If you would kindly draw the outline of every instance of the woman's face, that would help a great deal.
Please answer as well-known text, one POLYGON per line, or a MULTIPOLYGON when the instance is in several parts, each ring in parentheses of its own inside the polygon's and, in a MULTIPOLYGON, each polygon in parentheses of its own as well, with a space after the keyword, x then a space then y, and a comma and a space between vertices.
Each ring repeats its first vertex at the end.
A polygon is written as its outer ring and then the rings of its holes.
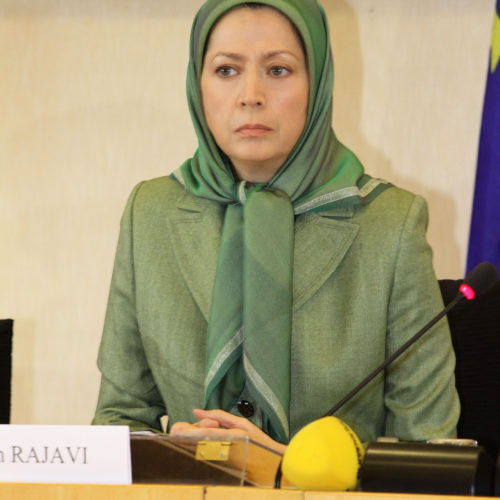
POLYGON ((237 174, 240 179, 256 182, 268 182, 282 166, 305 126, 308 103, 309 83, 305 56, 299 39, 288 19, 274 9, 268 8, 253 9, 243 8, 228 12, 213 28, 205 54, 201 82, 204 114, 208 125, 218 145, 230 159, 237 174))

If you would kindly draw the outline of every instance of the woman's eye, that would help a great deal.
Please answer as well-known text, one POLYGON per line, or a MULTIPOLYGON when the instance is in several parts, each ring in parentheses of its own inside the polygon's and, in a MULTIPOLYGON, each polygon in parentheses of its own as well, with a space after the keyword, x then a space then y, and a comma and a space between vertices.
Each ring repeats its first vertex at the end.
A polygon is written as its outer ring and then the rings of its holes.
POLYGON ((217 67, 216 73, 223 77, 229 77, 234 75, 235 73, 235 69, 228 66, 222 66, 218 68, 217 67))
POLYGON ((277 77, 286 75, 287 74, 290 72, 288 69, 282 66, 273 66, 270 71, 270 72, 273 76, 277 76, 277 77))

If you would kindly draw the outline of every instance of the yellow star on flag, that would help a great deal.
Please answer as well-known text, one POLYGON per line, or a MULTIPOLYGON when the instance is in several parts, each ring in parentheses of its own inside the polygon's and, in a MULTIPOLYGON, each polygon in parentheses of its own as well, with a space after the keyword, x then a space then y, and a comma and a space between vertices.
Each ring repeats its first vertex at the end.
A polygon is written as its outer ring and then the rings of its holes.
POLYGON ((494 73, 497 67, 500 57, 500 19, 499 15, 495 11, 494 25, 493 29, 493 33, 491 45, 491 73, 494 73))

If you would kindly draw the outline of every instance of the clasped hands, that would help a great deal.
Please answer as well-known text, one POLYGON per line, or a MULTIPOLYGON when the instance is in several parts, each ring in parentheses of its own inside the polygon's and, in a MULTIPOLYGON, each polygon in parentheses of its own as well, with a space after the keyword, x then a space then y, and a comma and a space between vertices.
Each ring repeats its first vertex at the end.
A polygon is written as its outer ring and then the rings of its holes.
POLYGON ((214 436, 226 439, 232 436, 247 436, 254 441, 267 447, 279 453, 284 454, 287 446, 274 440, 249 420, 245 418, 237 416, 222 410, 210 410, 194 409, 193 414, 199 421, 193 424, 186 422, 177 422, 171 427, 170 434, 172 435, 193 437, 214 436))

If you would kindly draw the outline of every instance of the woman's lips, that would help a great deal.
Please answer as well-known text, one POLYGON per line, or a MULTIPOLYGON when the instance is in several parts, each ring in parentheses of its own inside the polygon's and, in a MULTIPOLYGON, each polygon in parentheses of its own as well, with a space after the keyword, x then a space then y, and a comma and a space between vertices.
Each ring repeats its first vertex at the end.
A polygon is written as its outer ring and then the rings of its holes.
POLYGON ((236 129, 237 133, 246 137, 259 137, 264 135, 272 130, 272 129, 264 125, 260 124, 246 124, 236 129))

